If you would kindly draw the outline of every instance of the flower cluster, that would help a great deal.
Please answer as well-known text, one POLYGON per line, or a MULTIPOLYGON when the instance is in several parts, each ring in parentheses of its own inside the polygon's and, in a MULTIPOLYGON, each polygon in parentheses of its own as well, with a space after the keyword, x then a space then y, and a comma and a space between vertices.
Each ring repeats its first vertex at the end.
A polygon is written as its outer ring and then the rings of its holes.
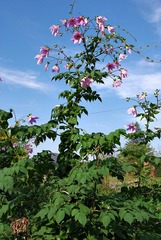
MULTIPOLYGON (((127 130, 128 131, 132 133, 136 132, 136 127, 134 123, 130 124, 129 124, 125 126, 127 130)), ((128 109, 127 112, 129 114, 134 116, 135 118, 137 116, 137 112, 136 107, 132 107, 128 109)))
MULTIPOLYGON (((68 19, 60 20, 61 23, 52 25, 49 29, 53 36, 63 36, 63 31, 60 30, 64 28, 64 31, 72 34, 72 37, 69 39, 75 44, 83 44, 86 53, 88 56, 88 51, 91 51, 90 45, 94 38, 98 41, 97 45, 97 49, 92 54, 96 56, 97 61, 100 61, 101 56, 103 61, 108 56, 114 60, 109 62, 104 69, 113 80, 113 87, 120 87, 124 78, 128 77, 128 70, 121 66, 121 61, 127 59, 127 52, 131 54, 132 50, 132 45, 128 45, 124 40, 120 41, 120 35, 118 38, 121 43, 120 47, 115 46, 117 41, 116 27, 106 24, 107 18, 103 16, 97 16, 94 20, 89 20, 89 18, 82 16, 78 16, 76 17, 72 17, 68 19), (96 32, 97 38, 87 35, 88 29, 90 33, 92 29, 96 32), (105 39, 111 39, 114 43, 113 45, 109 44, 109 40, 105 39), (98 54, 99 58, 97 58, 98 54)), ((58 57, 49 56, 49 52, 53 50, 49 46, 44 46, 40 48, 40 54, 36 55, 34 59, 37 59, 37 64, 42 64, 45 58, 51 57, 49 58, 56 60, 56 61, 51 69, 54 73, 60 73, 60 65, 64 60, 66 63, 63 68, 70 70, 72 66, 77 70, 77 65, 75 64, 79 61, 67 56, 64 52, 63 48, 58 46, 59 45, 54 45, 54 51, 58 53, 58 57)), ((90 77, 86 77, 80 80, 80 84, 85 90, 95 79, 90 80, 89 81, 90 77)), ((45 65, 45 72, 48 68, 50 63, 48 60, 45 65)), ((81 57, 81 53, 78 58, 82 62, 81 66, 83 67, 84 62, 81 57)))
MULTIPOLYGON (((119 69, 120 73, 120 77, 119 75, 118 79, 114 79, 113 86, 114 87, 116 87, 121 86, 122 80, 122 78, 124 78, 128 77, 128 70, 123 68, 121 68, 119 69)), ((114 62, 110 63, 107 64, 107 68, 109 73, 111 73, 116 70, 118 70, 118 69, 121 65, 121 63, 120 63, 122 59, 126 59, 121 57, 123 56, 120 57, 120 55, 117 61, 116 59, 114 62)))
MULTIPOLYGON (((31 143, 27 143, 23 144, 14 142, 12 145, 13 148, 15 149, 19 148, 18 149, 22 148, 25 149, 25 152, 26 150, 29 154, 33 153, 33 145, 31 143)), ((3 146, 5 147, 2 147, 1 150, 2 152, 6 152, 7 148, 8 147, 3 146)))
POLYGON ((15 142, 14 144, 13 142, 13 148, 15 148, 19 147, 24 148, 27 152, 31 154, 33 152, 33 148, 32 144, 28 142, 29 143, 20 144, 22 143, 19 144, 15 142))
POLYGON ((88 22, 88 18, 81 16, 77 16, 79 17, 73 18, 73 17, 67 20, 65 19, 66 20, 61 20, 62 24, 66 27, 70 27, 75 28, 81 26, 85 26, 83 27, 87 26, 88 22))
MULTIPOLYGON (((144 104, 145 104, 147 94, 146 92, 142 92, 142 94, 136 96, 137 98, 137 100, 138 106, 140 106, 138 105, 142 106, 142 101, 144 101, 143 105, 144 104)), ((137 106, 134 106, 130 108, 127 110, 127 113, 134 116, 135 117, 139 116, 136 108, 137 106)), ((136 130, 136 127, 134 123, 130 124, 129 124, 125 126, 127 129, 127 131, 130 131, 132 133, 136 132, 137 128, 136 130)), ((127 98, 127 101, 131 100, 129 99, 131 98, 127 98)))

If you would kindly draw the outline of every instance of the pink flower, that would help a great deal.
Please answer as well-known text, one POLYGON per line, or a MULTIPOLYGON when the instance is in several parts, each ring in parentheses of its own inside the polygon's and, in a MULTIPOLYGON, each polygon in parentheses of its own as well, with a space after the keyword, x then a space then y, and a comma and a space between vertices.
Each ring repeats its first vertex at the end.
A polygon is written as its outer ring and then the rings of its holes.
POLYGON ((54 65, 52 68, 52 72, 56 72, 59 73, 60 71, 60 69, 58 65, 54 65))
POLYGON ((102 35, 105 35, 105 31, 104 28, 105 30, 104 24, 100 24, 99 27, 100 30, 102 35))
POLYGON ((115 33, 115 28, 111 26, 108 26, 107 28, 109 33, 115 33))
POLYGON ((115 87, 120 87, 122 83, 121 80, 116 80, 114 81, 112 86, 115 87))
POLYGON ((117 61, 114 62, 117 69, 119 67, 122 65, 117 61))
POLYGON ((37 58, 37 64, 42 64, 44 59, 44 58, 49 56, 49 52, 50 48, 46 46, 44 46, 40 48, 40 54, 36 55, 35 58, 36 60, 37 58))
POLYGON ((46 72, 48 69, 48 67, 50 63, 48 62, 47 61, 44 68, 46 72))
POLYGON ((104 28, 105 30, 104 23, 106 19, 107 21, 107 18, 101 16, 97 16, 99 17, 96 17, 96 22, 103 36, 104 34, 104 28))
POLYGON ((132 51, 130 47, 128 46, 126 46, 126 48, 130 55, 132 52, 132 51))
POLYGON ((69 67, 69 64, 67 64, 63 67, 66 69, 69 69, 70 65, 69 67))
POLYGON ((17 142, 13 143, 13 148, 15 148, 19 145, 16 143, 17 142))
POLYGON ((37 59, 37 64, 42 64, 44 59, 44 55, 40 54, 39 56, 39 54, 35 56, 35 59, 37 59))
POLYGON ((29 117, 28 120, 29 123, 31 124, 36 123, 36 119, 40 119, 36 116, 34 116, 30 114, 28 117, 29 117))
POLYGON ((130 114, 134 115, 135 118, 137 116, 137 112, 136 108, 132 107, 133 108, 129 108, 127 111, 128 114, 130 114))
POLYGON ((88 24, 88 19, 83 17, 84 16, 80 16, 76 18, 76 22, 78 25, 85 26, 88 24))
POLYGON ((62 24, 66 27, 67 27, 67 20, 65 19, 66 20, 61 20, 62 24))
POLYGON ((48 57, 49 56, 49 52, 50 48, 46 46, 44 46, 40 48, 40 54, 44 56, 44 57, 48 57))
POLYGON ((65 65, 64 68, 70 70, 72 68, 73 64, 71 63, 69 63, 65 65))
POLYGON ((134 133, 136 132, 136 127, 133 123, 131 124, 126 125, 127 131, 131 131, 129 132, 134 133))
POLYGON ((114 62, 112 63, 108 63, 107 65, 108 71, 113 71, 114 68, 115 70, 116 64, 114 62))
POLYGON ((104 22, 108 19, 102 16, 98 16, 97 18, 96 16, 96 22, 98 25, 103 24, 104 24, 104 22))
POLYGON ((84 87, 82 88, 87 89, 88 85, 89 87, 90 85, 94 80, 90 78, 86 77, 85 77, 80 81, 81 87, 84 87))
POLYGON ((82 35, 81 33, 77 31, 77 33, 76 31, 71 39, 74 43, 74 44, 79 43, 79 45, 82 41, 83 36, 82 35))
POLYGON ((70 27, 76 27, 77 26, 77 22, 75 18, 70 18, 68 21, 67 25, 70 27))
POLYGON ((144 92, 143 94, 139 96, 139 100, 144 100, 146 98, 146 94, 144 92))
POLYGON ((57 36, 59 32, 59 25, 53 25, 49 28, 52 34, 52 35, 57 36))
POLYGON ((120 54, 119 56, 119 60, 123 60, 127 58, 127 55, 125 54, 120 54))
POLYGON ((25 144, 22 146, 26 149, 28 153, 32 153, 33 152, 33 148, 31 144, 27 143, 29 144, 25 144))
POLYGON ((125 78, 126 77, 128 76, 128 70, 124 69, 120 69, 120 73, 121 77, 125 78))

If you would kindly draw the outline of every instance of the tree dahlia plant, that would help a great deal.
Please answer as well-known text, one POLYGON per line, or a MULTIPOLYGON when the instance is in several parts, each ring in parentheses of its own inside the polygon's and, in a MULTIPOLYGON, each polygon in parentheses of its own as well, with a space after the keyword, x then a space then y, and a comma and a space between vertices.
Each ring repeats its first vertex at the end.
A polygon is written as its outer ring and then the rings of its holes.
MULTIPOLYGON (((55 23, 49 28, 55 42, 58 36, 66 39, 81 51, 69 57, 66 48, 55 43, 53 47, 45 45, 40 48, 40 53, 34 57, 38 64, 45 64, 45 71, 50 69, 53 73, 53 81, 65 81, 67 88, 58 96, 65 99, 65 104, 61 104, 52 109, 50 119, 46 124, 36 125, 38 117, 31 114, 28 115, 29 126, 19 121, 13 126, 9 125, 10 119, 14 117, 13 111, 0 111, 0 150, 1 154, 0 165, 0 239, 47 239, 72 239, 96 240, 101 239, 161 239, 161 216, 160 212, 161 186, 157 181, 155 184, 141 181, 139 176, 139 185, 130 185, 124 180, 127 173, 133 171, 133 165, 129 162, 122 163, 113 153, 120 144, 121 135, 128 138, 132 136, 136 138, 140 136, 134 123, 127 125, 127 130, 131 131, 127 134, 125 129, 119 129, 107 134, 99 132, 95 133, 88 133, 79 127, 79 120, 83 114, 89 114, 82 102, 102 101, 101 97, 94 87, 95 84, 104 84, 107 79, 112 78, 114 87, 120 87, 128 75, 128 70, 123 66, 124 62, 135 49, 133 45, 128 43, 122 35, 120 27, 110 25, 107 18, 103 16, 97 16, 93 19, 82 15, 74 17, 72 12, 68 19, 61 20, 59 24, 55 23), (28 156, 31 151, 30 139, 36 146, 48 138, 54 141, 58 136, 60 140, 58 157, 49 151, 44 151, 33 156, 28 156), (23 148, 29 152, 25 154, 13 143, 24 143, 23 148), (103 180, 113 181, 113 186, 109 183, 103 188, 103 180)), ((149 128, 151 122, 160 109, 160 103, 157 91, 154 95, 158 103, 152 103, 147 100, 147 93, 142 93, 137 99, 139 106, 143 109, 143 113, 139 113, 137 105, 129 109, 128 113, 146 120, 146 131, 140 131, 144 145, 156 137, 160 137, 161 130, 153 131, 149 128)), ((148 158, 144 153, 140 158, 140 170, 148 158)), ((150 157, 154 165, 160 163, 160 158, 150 157)))

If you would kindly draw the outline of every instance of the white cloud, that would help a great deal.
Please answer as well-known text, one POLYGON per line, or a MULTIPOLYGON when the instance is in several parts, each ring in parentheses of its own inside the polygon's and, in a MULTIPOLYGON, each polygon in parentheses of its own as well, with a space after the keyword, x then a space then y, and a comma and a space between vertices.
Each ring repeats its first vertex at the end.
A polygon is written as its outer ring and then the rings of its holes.
POLYGON ((154 24, 156 31, 160 36, 161 34, 161 26, 160 28, 161 20, 161 1, 159 0, 133 0, 138 6, 140 11, 143 15, 147 22, 154 24))
POLYGON ((140 94, 143 92, 147 92, 149 96, 150 95, 153 95, 156 89, 161 89, 161 77, 160 64, 153 63, 149 63, 141 60, 141 61, 134 62, 129 65, 129 68, 127 65, 127 68, 129 72, 129 76, 123 80, 123 85, 122 83, 121 87, 116 88, 112 87, 112 82, 113 82, 110 78, 105 79, 105 83, 106 84, 102 85, 95 84, 94 86, 101 91, 112 91, 116 93, 120 98, 132 97, 136 97, 136 95, 140 94))
POLYGON ((8 68, 0 68, 0 76, 5 83, 9 84, 20 85, 24 87, 41 91, 48 91, 49 89, 48 85, 41 82, 40 82, 35 74, 36 73, 31 72, 7 69, 8 68))
POLYGON ((152 14, 151 12, 151 17, 150 22, 155 23, 157 23, 161 21, 161 7, 157 7, 159 8, 154 8, 152 14))
POLYGON ((134 97, 138 94, 141 94, 142 92, 146 92, 151 95, 153 94, 155 90, 161 87, 161 72, 157 72, 155 73, 147 74, 141 73, 143 74, 131 74, 131 76, 127 79, 125 79, 123 84, 122 87, 116 89, 116 91, 119 96, 124 98, 129 97, 134 97))

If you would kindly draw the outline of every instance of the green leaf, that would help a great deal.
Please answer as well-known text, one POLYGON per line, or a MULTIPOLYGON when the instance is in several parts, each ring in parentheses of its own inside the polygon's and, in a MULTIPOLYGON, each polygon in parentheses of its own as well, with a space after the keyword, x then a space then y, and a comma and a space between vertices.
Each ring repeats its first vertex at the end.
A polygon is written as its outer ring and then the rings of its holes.
POLYGON ((35 215, 35 219, 36 218, 40 217, 41 219, 45 219, 44 218, 48 213, 49 210, 46 208, 45 208, 41 210, 35 215))
POLYGON ((131 225, 134 219, 133 215, 130 213, 126 213, 124 217, 124 220, 130 224, 131 225))
POLYGON ((53 229, 45 226, 42 226, 39 231, 33 233, 32 235, 35 236, 38 238, 36 238, 36 240, 38 239, 42 239, 43 238, 39 238, 37 237, 38 236, 43 236, 44 237, 45 235, 45 239, 47 239, 46 236, 45 232, 46 233, 50 233, 52 230, 53 229))
POLYGON ((98 173, 101 175, 108 175, 109 173, 109 168, 108 168, 104 166, 102 167, 100 167, 102 168, 98 170, 98 173))
POLYGON ((141 211, 141 214, 144 219, 148 221, 150 216, 151 215, 144 211, 141 211))
POLYGON ((144 163, 146 161, 147 157, 148 156, 144 155, 142 156, 141 156, 139 160, 140 160, 140 163, 144 163))
POLYGON ((81 212, 78 212, 75 216, 75 220, 79 222, 81 225, 85 226, 85 225, 87 222, 87 218, 85 214, 81 212))
POLYGON ((63 209, 59 209, 55 216, 55 219, 58 224, 64 219, 65 215, 65 213, 63 209))
POLYGON ((161 213, 158 214, 158 219, 161 220, 161 213))
POLYGON ((0 190, 3 190, 4 188, 4 186, 3 182, 0 182, 0 190))
POLYGON ((3 236, 5 236, 1 234, 5 233, 5 235, 8 234, 8 236, 11 232, 11 229, 9 225, 8 224, 4 224, 0 223, 0 239, 4 240, 2 239, 4 239, 3 236))
POLYGON ((133 165, 131 164, 133 163, 123 163, 122 168, 124 171, 129 172, 136 170, 135 169, 133 165))
POLYGON ((82 212, 86 214, 90 212, 90 209, 86 206, 82 204, 79 205, 80 211, 81 212, 82 212))
POLYGON ((155 157, 154 160, 155 164, 157 165, 161 163, 161 158, 159 157, 155 157))
POLYGON ((0 222, 0 234, 2 234, 4 229, 3 223, 2 225, 0 222))
POLYGON ((56 209, 55 208, 51 208, 47 215, 47 216, 49 220, 53 217, 55 212, 56 212, 56 209))
POLYGON ((26 168, 25 167, 21 167, 20 165, 20 171, 26 175, 28 174, 28 172, 26 168))
POLYGON ((139 212, 134 212, 135 217, 137 221, 142 222, 143 220, 142 214, 139 212))
POLYGON ((78 124, 77 119, 78 118, 73 118, 75 117, 71 118, 70 118, 68 122, 70 124, 77 125, 78 124))
POLYGON ((73 209, 71 215, 74 216, 80 211, 77 209, 73 209))
POLYGON ((9 205, 7 203, 5 206, 4 204, 0 210, 0 218, 8 211, 9 207, 9 205))
POLYGON ((80 143, 79 142, 76 146, 76 150, 77 152, 80 148, 82 144, 80 143))
POLYGON ((5 176, 4 183, 4 187, 6 191, 13 188, 13 178, 10 176, 5 176))
POLYGON ((61 205, 62 207, 63 202, 64 204, 64 199, 60 196, 56 199, 55 200, 54 205, 57 206, 58 209, 61 205))
POLYGON ((108 214, 111 219, 114 220, 115 220, 115 215, 111 212, 108 213, 108 214))
POLYGON ((69 216, 70 216, 71 210, 71 205, 64 205, 64 212, 69 216))
POLYGON ((101 220, 105 228, 106 227, 109 225, 109 224, 111 220, 109 215, 103 215, 101 220))
POLYGON ((100 137, 99 140, 99 144, 102 145, 106 142, 104 141, 108 142, 107 141, 104 136, 102 137, 100 137))
POLYGON ((122 220, 127 213, 127 210, 123 208, 121 208, 119 212, 119 216, 121 220, 122 220))

